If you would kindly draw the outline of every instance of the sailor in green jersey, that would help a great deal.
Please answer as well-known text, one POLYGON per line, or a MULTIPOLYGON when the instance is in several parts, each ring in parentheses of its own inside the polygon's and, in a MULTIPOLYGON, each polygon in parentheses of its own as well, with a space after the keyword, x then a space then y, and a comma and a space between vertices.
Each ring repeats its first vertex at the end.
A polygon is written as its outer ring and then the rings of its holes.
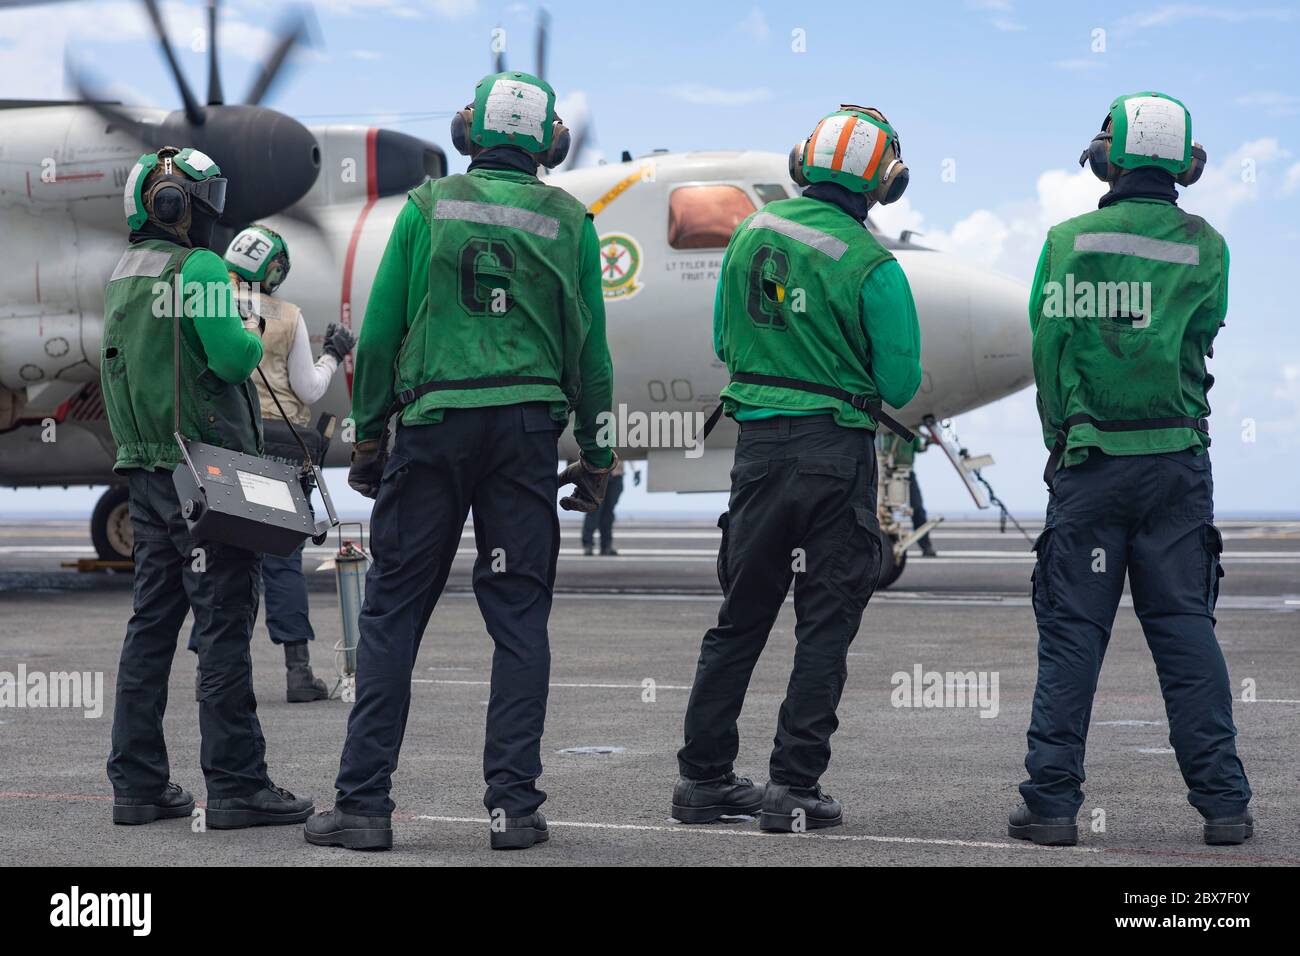
POLYGON ((249 647, 257 606, 258 555, 248 550, 191 538, 171 477, 181 458, 174 432, 173 346, 180 336, 180 431, 185 437, 255 455, 262 447, 258 399, 249 377, 264 355, 260 339, 241 319, 224 262, 206 246, 224 206, 226 182, 212 159, 196 149, 167 147, 140 157, 126 180, 124 195, 130 242, 106 289, 101 375, 106 412, 117 449, 115 471, 128 479, 134 544, 134 608, 120 658, 108 774, 114 790, 113 822, 133 825, 190 814, 195 804, 190 793, 171 781, 163 728, 169 675, 181 626, 190 611, 199 663, 200 758, 207 788, 206 824, 215 829, 302 822, 311 814, 312 803, 274 785, 267 775, 264 741, 256 713, 249 647))
POLYGON ((871 204, 899 199, 908 179, 895 131, 878 110, 847 106, 827 116, 791 154, 791 176, 806 188, 800 197, 770 203, 738 225, 725 254, 715 305, 714 346, 732 378, 722 393, 724 409, 740 423, 728 512, 722 516, 718 572, 724 598, 716 625, 704 637, 688 706, 671 815, 684 823, 707 823, 723 815, 759 813, 764 830, 834 827, 842 821, 840 804, 820 789, 847 669, 845 659, 879 575, 882 552, 876 512, 877 482, 874 436, 883 401, 898 407, 910 401, 921 381, 919 329, 908 282, 897 262, 864 225, 871 204), (733 772, 738 746, 737 720, 754 667, 792 583, 794 588, 797 649, 786 698, 781 707, 766 789, 733 772))
POLYGON ((1115 99, 1101 130, 1079 160, 1111 186, 1096 210, 1054 226, 1048 233, 1031 290, 1032 355, 1045 443, 1050 450, 1045 478, 1051 491, 1044 530, 1036 543, 1033 601, 1039 632, 1037 685, 1028 735, 1027 778, 1019 787, 1025 803, 1010 816, 1010 835, 1047 844, 1073 844, 1077 839, 1076 814, 1083 801, 1084 749, 1098 676, 1127 574, 1134 605, 1157 668, 1168 717, 1169 737, 1193 805, 1203 816, 1206 843, 1239 843, 1253 834, 1249 785, 1236 751, 1230 679, 1214 630, 1223 538, 1214 525, 1207 393, 1213 381, 1204 364, 1227 311, 1228 252, 1224 239, 1203 219, 1178 209, 1175 185, 1194 184, 1205 164, 1205 151, 1193 141, 1190 114, 1181 102, 1161 93, 1145 92, 1115 99))
POLYGON ((452 142, 472 159, 468 171, 416 187, 396 222, 374 283, 357 349, 352 411, 357 441, 349 481, 353 488, 376 499, 372 519, 373 558, 360 623, 357 692, 338 773, 336 809, 307 822, 306 838, 315 844, 368 848, 391 847, 391 788, 409 705, 413 662, 472 510, 478 559, 472 576, 475 592, 495 649, 484 753, 485 805, 493 820, 489 842, 494 848, 527 847, 548 838, 538 781, 549 672, 548 622, 560 537, 555 505, 558 484, 577 484, 561 506, 585 512, 597 509, 616 459, 611 448, 598 445, 599 414, 610 410, 612 387, 596 233, 584 206, 566 192, 539 181, 536 169, 563 161, 570 135, 554 112, 555 92, 538 77, 514 72, 489 75, 477 85, 474 101, 452 119, 452 142), (581 457, 557 482, 557 440, 572 411, 581 457), (396 437, 384 462, 385 425, 395 419, 396 437))

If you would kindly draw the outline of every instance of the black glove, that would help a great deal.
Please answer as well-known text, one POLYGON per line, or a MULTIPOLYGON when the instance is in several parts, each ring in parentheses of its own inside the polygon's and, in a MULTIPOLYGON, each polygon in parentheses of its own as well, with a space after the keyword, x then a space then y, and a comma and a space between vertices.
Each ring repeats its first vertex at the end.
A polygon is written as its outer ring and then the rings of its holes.
POLYGON ((352 352, 356 343, 356 338, 349 329, 337 323, 330 323, 325 332, 323 349, 324 353, 331 355, 341 364, 345 356, 352 352))
POLYGON ((608 467, 601 469, 593 466, 580 456, 579 461, 568 466, 559 476, 559 483, 561 487, 571 483, 575 485, 573 494, 561 498, 560 505, 565 510, 588 513, 597 511, 605 496, 609 475, 617 465, 619 460, 615 452, 608 467))
POLYGON ((357 443, 354 447, 348 478, 348 485, 362 495, 372 499, 376 498, 385 463, 379 440, 368 440, 357 443))

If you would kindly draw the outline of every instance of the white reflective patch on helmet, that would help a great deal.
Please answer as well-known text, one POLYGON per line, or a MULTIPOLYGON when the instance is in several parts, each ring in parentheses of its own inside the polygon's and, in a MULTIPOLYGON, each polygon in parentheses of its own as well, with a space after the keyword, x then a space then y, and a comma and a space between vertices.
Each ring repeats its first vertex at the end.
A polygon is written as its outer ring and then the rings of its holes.
POLYGON ((1139 96, 1125 100, 1127 131, 1123 152, 1134 155, 1183 162, 1186 158, 1186 112, 1183 105, 1161 97, 1139 96))
POLYGON ((518 134, 534 138, 539 143, 545 142, 544 125, 548 112, 548 94, 541 87, 515 79, 502 77, 496 80, 486 98, 483 122, 483 130, 509 134, 518 134))
POLYGON ((202 174, 215 164, 214 160, 206 154, 196 149, 191 148, 183 153, 177 158, 182 160, 198 174, 202 174))
POLYGON ((814 132, 808 165, 846 173, 868 180, 875 175, 888 135, 880 128, 854 115, 834 115, 823 120, 814 132))
POLYGON ((136 201, 137 185, 145 170, 143 163, 137 162, 131 171, 124 187, 124 206, 126 218, 129 220, 139 212, 136 201))
POLYGON ((259 277, 259 272, 264 266, 268 255, 272 250, 274 245, 271 239, 261 230, 256 227, 248 227, 239 233, 232 241, 225 255, 226 262, 232 266, 245 270, 255 278, 259 277))

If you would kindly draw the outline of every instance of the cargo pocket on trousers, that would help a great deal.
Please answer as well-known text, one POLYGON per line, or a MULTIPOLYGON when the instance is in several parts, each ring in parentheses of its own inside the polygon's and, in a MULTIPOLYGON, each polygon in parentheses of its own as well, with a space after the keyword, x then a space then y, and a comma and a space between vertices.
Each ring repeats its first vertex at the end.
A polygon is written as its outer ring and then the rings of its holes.
POLYGON ((405 456, 392 451, 385 465, 379 489, 371 515, 370 536, 372 547, 388 552, 400 559, 402 528, 402 502, 404 487, 410 469, 410 460, 405 456))
POLYGON ((1207 522, 1203 527, 1203 540, 1206 557, 1205 584, 1207 610, 1212 616, 1215 610, 1220 589, 1220 583, 1225 574, 1222 565, 1223 540, 1221 532, 1211 523, 1207 522))
POLYGON ((850 545, 851 551, 850 558, 862 557, 855 565, 855 573, 849 583, 851 595, 859 606, 865 607, 871 598, 879 579, 883 557, 883 545, 877 518, 871 510, 865 507, 853 506, 855 524, 851 536, 850 545))
POLYGON ((1036 560, 1031 576, 1031 600, 1036 612, 1052 608, 1052 598, 1050 586, 1049 561, 1052 527, 1046 527, 1034 541, 1032 548, 1036 555, 1036 560))
POLYGON ((729 575, 727 569, 729 514, 725 512, 720 515, 716 526, 721 530, 721 538, 717 558, 717 576, 723 595, 727 595, 729 584, 729 575))

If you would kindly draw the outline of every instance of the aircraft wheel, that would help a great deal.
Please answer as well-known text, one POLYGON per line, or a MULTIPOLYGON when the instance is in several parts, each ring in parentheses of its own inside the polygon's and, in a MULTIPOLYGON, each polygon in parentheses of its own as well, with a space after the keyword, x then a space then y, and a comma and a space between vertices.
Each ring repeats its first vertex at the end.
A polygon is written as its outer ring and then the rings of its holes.
POLYGON ((99 558, 106 561, 132 561, 133 530, 130 519, 128 488, 124 485, 112 485, 101 497, 94 508, 91 518, 91 531, 92 541, 99 558))
POLYGON ((907 558, 906 551, 896 560, 894 556, 894 547, 898 539, 896 535, 889 535, 881 530, 880 535, 882 554, 882 559, 877 589, 882 590, 889 588, 901 575, 905 567, 907 558))

